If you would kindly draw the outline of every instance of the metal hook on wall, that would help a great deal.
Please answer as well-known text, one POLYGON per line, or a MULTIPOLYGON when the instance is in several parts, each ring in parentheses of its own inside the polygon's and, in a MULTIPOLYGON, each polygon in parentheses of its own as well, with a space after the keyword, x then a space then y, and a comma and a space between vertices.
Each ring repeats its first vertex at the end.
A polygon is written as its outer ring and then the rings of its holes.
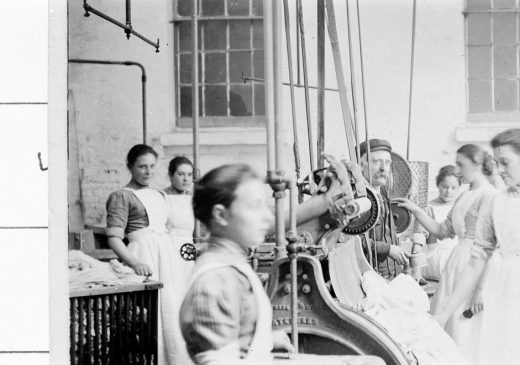
POLYGON ((38 152, 37 156, 38 156, 40 170, 43 171, 49 170, 48 169, 48 167, 43 167, 43 165, 41 157, 41 152, 38 152))

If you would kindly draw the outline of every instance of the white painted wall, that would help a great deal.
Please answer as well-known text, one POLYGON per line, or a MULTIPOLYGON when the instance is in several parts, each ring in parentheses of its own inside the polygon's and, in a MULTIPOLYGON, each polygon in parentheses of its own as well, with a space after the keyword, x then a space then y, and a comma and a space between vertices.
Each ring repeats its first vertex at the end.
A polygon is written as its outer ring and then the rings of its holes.
MULTIPOLYGON (((495 125, 495 129, 483 129, 466 123, 464 33, 463 0, 417 0, 417 20, 410 159, 430 162, 430 195, 437 193, 433 183, 436 172, 441 166, 453 162, 456 149, 465 142, 475 141, 481 143, 491 134, 510 125, 495 125)), ((84 220, 89 224, 103 223, 104 203, 109 192, 125 184, 129 177, 124 166, 124 158, 129 148, 141 140, 141 102, 140 73, 136 67, 69 65, 69 89, 73 91, 74 111, 69 122, 76 122, 77 135, 69 135, 71 142, 77 143, 80 162, 69 160, 82 175, 82 191, 84 207, 84 220)), ((192 155, 190 130, 175 129, 174 96, 172 2, 167 0, 133 0, 132 4, 133 24, 135 30, 152 39, 161 38, 161 52, 157 54, 151 46, 133 37, 128 41, 121 29, 95 16, 84 18, 81 2, 69 1, 69 57, 115 60, 130 60, 140 62, 146 67, 148 78, 148 114, 150 143, 163 154, 156 184, 166 186, 166 161, 177 153, 192 155)), ((387 138, 399 155, 406 157, 412 16, 412 0, 362 0, 360 6, 367 113, 370 138, 387 138)), ((223 163, 246 162, 263 172, 266 168, 265 139, 262 129, 226 129, 216 132, 212 130, 201 132, 201 172, 223 163)), ((327 91, 325 112, 326 126, 326 152, 341 156, 346 154, 346 141, 338 95, 327 91)), ((305 0, 304 10, 310 83, 316 86, 316 2, 305 0)), ((293 174, 292 129, 289 87, 284 87, 284 169, 293 174)), ((303 173, 309 169, 303 89, 296 90, 298 130, 303 173)), ((349 86, 346 10, 344 0, 335 2, 340 44, 347 81, 349 86)), ((363 125, 362 96, 358 36, 357 31, 353 33, 358 117, 363 125)), ((124 21, 124 3, 90 0, 92 6, 120 20, 124 21)), ((330 44, 326 34, 326 86, 336 88, 336 82, 330 44)), ((72 213, 78 193, 77 177, 69 176, 69 197, 72 213)), ((316 124, 316 92, 311 91, 311 120, 316 124)), ((355 1, 351 1, 351 19, 355 19, 355 1)), ((284 81, 288 81, 288 66, 284 61, 284 81)), ((291 10, 294 47, 294 6, 291 10)), ((286 55, 285 38, 282 34, 284 59, 286 55)), ((75 216, 80 211, 76 203, 75 216)))
MULTIPOLYGON (((69 208, 72 222, 76 229, 79 222, 84 221, 89 224, 101 223, 104 219, 105 203, 109 193, 124 185, 130 179, 125 167, 125 155, 131 146, 142 141, 141 72, 136 66, 114 66, 69 64, 69 91, 73 92, 69 100, 69 132, 75 128, 78 133, 69 133, 71 147, 78 146, 78 161, 69 158, 69 171, 73 171, 76 164, 82 177, 81 185, 84 217, 80 219, 73 218, 81 213, 77 177, 69 173, 69 208)), ((171 131, 174 124, 173 115, 173 64, 171 10, 171 0, 157 0, 152 3, 141 0, 133 0, 132 5, 132 23, 134 30, 154 41, 159 37, 161 44, 160 53, 156 53, 153 47, 133 36, 128 41, 123 30, 93 14, 85 18, 82 2, 69 1, 69 59, 89 59, 139 62, 145 67, 147 75, 147 111, 149 142, 156 147, 160 134, 171 131)), ((88 3, 96 9, 124 23, 125 19, 125 2, 92 0, 88 3)), ((158 185, 165 185, 166 172, 159 177, 158 185)), ((163 163, 159 170, 165 172, 163 163)))

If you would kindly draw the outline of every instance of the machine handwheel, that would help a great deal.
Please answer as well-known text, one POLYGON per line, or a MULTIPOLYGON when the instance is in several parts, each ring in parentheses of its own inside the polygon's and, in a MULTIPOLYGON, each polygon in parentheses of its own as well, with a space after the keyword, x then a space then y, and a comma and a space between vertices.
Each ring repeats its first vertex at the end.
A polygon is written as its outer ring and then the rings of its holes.
POLYGON ((392 214, 394 219, 396 230, 398 234, 405 232, 410 226, 412 221, 411 213, 403 207, 399 207, 397 201, 391 201, 391 206, 390 206, 392 214))
POLYGON ((180 254, 183 259, 187 261, 194 261, 196 256, 197 251, 195 245, 191 243, 186 243, 181 246, 180 250, 180 254))
POLYGON ((367 187, 367 197, 371 203, 371 208, 370 210, 351 220, 344 230, 345 233, 351 235, 357 235, 362 234, 366 232, 374 226, 377 222, 379 218, 379 206, 380 204, 374 192, 371 188, 367 187))

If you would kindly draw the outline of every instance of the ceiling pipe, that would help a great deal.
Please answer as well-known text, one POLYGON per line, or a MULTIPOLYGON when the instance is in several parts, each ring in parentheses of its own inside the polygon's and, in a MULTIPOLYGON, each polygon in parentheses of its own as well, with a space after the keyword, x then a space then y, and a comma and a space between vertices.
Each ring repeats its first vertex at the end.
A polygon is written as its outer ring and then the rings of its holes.
POLYGON ((137 32, 133 30, 130 17, 131 11, 130 0, 126 0, 126 25, 95 9, 91 6, 84 0, 83 7, 85 11, 84 17, 89 17, 91 12, 92 13, 116 25, 124 30, 128 39, 130 38, 130 34, 132 34, 149 44, 156 48, 156 53, 160 52, 159 51, 159 38, 156 43, 155 43, 137 32))

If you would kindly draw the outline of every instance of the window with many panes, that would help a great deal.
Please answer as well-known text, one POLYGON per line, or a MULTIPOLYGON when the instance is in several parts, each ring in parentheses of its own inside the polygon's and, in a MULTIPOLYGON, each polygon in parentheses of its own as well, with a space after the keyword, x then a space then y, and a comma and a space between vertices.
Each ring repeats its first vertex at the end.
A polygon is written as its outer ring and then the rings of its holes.
MULTIPOLYGON (((262 83, 244 83, 243 76, 264 79, 263 30, 263 13, 262 0, 199 0, 199 107, 202 126, 262 125, 264 118, 264 87, 262 83)), ((191 126, 192 102, 191 4, 193 0, 175 0, 174 30, 175 38, 175 74, 177 117, 179 126, 191 126)))
POLYGON ((491 120, 502 117, 511 120, 517 119, 520 114, 520 84, 519 80, 520 56, 520 0, 467 0, 465 13, 466 19, 468 108, 468 115, 485 116, 484 120, 491 120))

